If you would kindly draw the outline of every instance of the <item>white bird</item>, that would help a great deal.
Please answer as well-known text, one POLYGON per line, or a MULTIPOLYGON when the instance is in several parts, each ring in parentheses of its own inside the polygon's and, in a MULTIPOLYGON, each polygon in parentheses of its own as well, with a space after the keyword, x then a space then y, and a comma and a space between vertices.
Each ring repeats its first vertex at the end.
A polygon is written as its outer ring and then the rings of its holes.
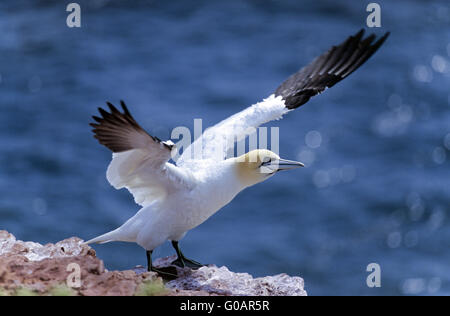
POLYGON ((233 138, 238 141, 246 136, 249 128, 255 128, 272 120, 280 119, 283 115, 304 104, 313 96, 318 94, 345 78, 360 66, 384 43, 389 32, 375 42, 375 34, 363 39, 364 30, 362 30, 339 45, 332 48, 283 82, 274 93, 261 102, 251 106, 208 129, 190 147, 201 146, 202 157, 192 157, 190 149, 186 150, 176 163, 169 162, 172 154, 176 149, 171 141, 162 141, 144 131, 131 115, 122 100, 123 114, 108 102, 110 113, 100 108, 101 117, 93 117, 97 123, 93 123, 95 138, 113 152, 113 158, 107 170, 107 178, 110 184, 117 189, 127 188, 142 208, 119 228, 88 241, 86 243, 104 243, 114 241, 135 242, 146 250, 149 271, 156 271, 165 275, 169 273, 153 268, 151 256, 153 250, 170 239, 178 257, 172 264, 179 266, 197 268, 201 266, 198 262, 186 258, 179 248, 178 243, 188 231, 201 224, 224 206, 231 202, 236 195, 246 188, 268 179, 278 171, 302 167, 303 163, 282 159, 270 150, 253 150, 240 157, 227 158, 227 151, 234 148, 234 143, 226 141, 233 138))

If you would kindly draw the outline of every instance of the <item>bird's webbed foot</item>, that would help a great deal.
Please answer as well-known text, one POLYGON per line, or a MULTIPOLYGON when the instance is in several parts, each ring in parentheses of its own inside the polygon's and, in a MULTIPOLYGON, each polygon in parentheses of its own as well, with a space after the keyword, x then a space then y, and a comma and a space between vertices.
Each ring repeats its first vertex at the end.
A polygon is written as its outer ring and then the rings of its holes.
POLYGON ((150 251, 146 251, 148 265, 147 266, 147 271, 151 272, 155 272, 163 278, 163 279, 168 280, 173 280, 177 278, 178 277, 177 270, 175 267, 167 267, 155 268, 152 263, 152 259, 151 257, 152 253, 151 249, 150 251))
POLYGON ((164 279, 169 281, 178 278, 176 268, 172 267, 166 267, 158 268, 152 267, 149 269, 151 272, 155 272, 164 279))
POLYGON ((171 264, 182 268, 187 267, 191 268, 192 269, 198 269, 204 265, 196 261, 189 259, 188 259, 183 256, 181 259, 180 257, 173 261, 172 262, 171 264))
POLYGON ((191 268, 192 269, 198 269, 204 265, 196 261, 186 258, 180 249, 177 241, 172 241, 172 245, 176 251, 178 258, 171 263, 171 264, 182 268, 187 267, 191 268))

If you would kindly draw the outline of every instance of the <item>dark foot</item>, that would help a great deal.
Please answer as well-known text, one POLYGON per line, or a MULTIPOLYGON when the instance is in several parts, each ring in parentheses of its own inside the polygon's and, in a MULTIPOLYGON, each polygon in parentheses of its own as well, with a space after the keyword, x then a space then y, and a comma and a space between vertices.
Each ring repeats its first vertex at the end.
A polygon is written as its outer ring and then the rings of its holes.
POLYGON ((163 279, 168 280, 173 280, 177 278, 178 277, 176 268, 172 267, 155 268, 152 264, 152 260, 151 255, 152 257, 152 251, 150 250, 146 252, 148 266, 147 264, 147 271, 151 272, 155 272, 159 274, 163 279))
POLYGON ((178 258, 171 263, 171 264, 182 268, 187 267, 191 268, 192 269, 198 269, 204 265, 200 263, 190 259, 185 258, 179 259, 181 258, 178 258))
POLYGON ((191 268, 192 269, 197 269, 205 265, 190 259, 186 258, 179 248, 178 241, 172 241, 172 245, 176 251, 177 255, 178 258, 171 263, 171 264, 182 268, 187 267, 191 268))
POLYGON ((150 271, 155 272, 164 279, 167 280, 173 280, 177 278, 178 278, 176 268, 172 267, 166 267, 158 268, 152 267, 150 270, 150 271))

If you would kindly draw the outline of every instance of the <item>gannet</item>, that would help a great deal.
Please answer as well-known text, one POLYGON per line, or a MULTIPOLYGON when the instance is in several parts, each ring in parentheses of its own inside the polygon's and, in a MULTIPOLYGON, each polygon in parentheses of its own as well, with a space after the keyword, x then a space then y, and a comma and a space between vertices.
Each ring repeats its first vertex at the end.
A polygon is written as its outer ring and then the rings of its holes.
POLYGON ((291 76, 278 87, 272 95, 260 102, 255 104, 209 128, 189 146, 201 146, 201 157, 193 157, 190 150, 185 150, 175 164, 170 160, 177 146, 170 140, 164 141, 147 133, 133 118, 124 102, 121 100, 122 112, 107 101, 110 113, 99 107, 100 117, 92 116, 96 122, 91 124, 96 139, 113 152, 113 158, 107 170, 107 179, 112 186, 117 189, 127 188, 142 208, 119 228, 90 240, 86 244, 116 241, 135 242, 146 250, 148 270, 168 274, 153 267, 151 255, 154 249, 169 240, 176 251, 177 258, 172 264, 184 267, 199 268, 201 264, 186 257, 181 251, 178 244, 188 231, 201 224, 223 207, 232 201, 237 194, 246 188, 268 179, 280 171, 302 167, 303 163, 280 158, 276 153, 265 149, 253 150, 242 156, 227 158, 227 150, 233 150, 235 142, 226 142, 230 139, 237 141, 244 138, 249 128, 256 128, 270 121, 280 119, 286 114, 306 103, 310 98, 331 87, 348 76, 370 58, 384 42, 390 33, 387 33, 377 40, 374 34, 363 39, 364 30, 360 30, 357 34, 349 37, 341 44, 333 47, 291 76))

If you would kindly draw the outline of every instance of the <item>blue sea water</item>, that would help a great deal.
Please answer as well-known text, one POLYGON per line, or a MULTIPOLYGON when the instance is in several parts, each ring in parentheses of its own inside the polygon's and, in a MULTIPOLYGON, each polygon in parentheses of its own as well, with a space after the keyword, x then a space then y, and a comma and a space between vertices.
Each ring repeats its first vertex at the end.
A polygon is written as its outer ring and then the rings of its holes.
MULTIPOLYGON (((88 125, 98 106, 125 99, 136 119, 152 134, 166 140, 175 126, 193 127, 193 118, 202 118, 204 128, 270 95, 282 81, 316 56, 365 26, 367 1, 150 1, 88 0, 78 1, 82 9, 81 28, 67 28, 65 2, 16 0, 0 2, 0 229, 8 230, 20 239, 46 243, 73 236, 86 239, 116 228, 139 209, 126 190, 116 191, 106 182, 105 171, 112 155, 94 139, 88 125)), ((280 155, 286 158, 303 160, 308 168, 278 174, 266 182, 248 189, 205 223, 187 234, 181 245, 187 255, 202 262, 213 263, 258 276, 286 273, 303 276, 309 295, 415 295, 450 294, 450 207, 450 12, 448 1, 378 1, 382 10, 382 28, 369 30, 380 35, 389 30, 392 34, 385 45, 357 72, 280 121, 268 125, 280 127, 280 155), (377 262, 381 268, 381 288, 368 288, 366 266, 377 262)), ((145 262, 144 251, 135 244, 113 243, 94 247, 109 269, 126 269, 145 262)), ((170 244, 156 250, 156 257, 173 254, 170 244)))

